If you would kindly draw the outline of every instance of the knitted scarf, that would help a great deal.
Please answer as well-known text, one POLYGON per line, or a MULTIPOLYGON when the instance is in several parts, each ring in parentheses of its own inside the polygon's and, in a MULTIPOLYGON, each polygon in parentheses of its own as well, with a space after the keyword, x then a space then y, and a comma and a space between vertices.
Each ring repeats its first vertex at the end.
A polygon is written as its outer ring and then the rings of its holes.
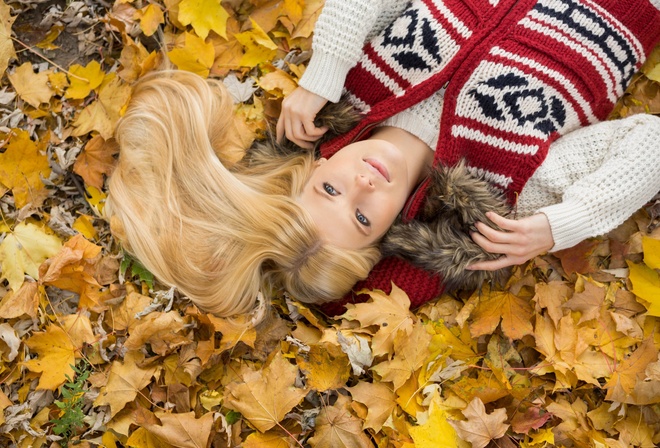
MULTIPOLYGON (((660 37, 660 12, 646 0, 414 0, 407 10, 364 48, 361 60, 348 74, 346 88, 353 103, 366 116, 355 129, 323 145, 320 152, 327 158, 351 142, 365 138, 377 124, 442 89, 444 98, 435 163, 452 165, 464 158, 471 172, 486 179, 504 192, 512 206, 525 184, 546 157, 550 144, 560 136, 579 127, 605 119, 637 70, 660 37)), ((443 288, 441 279, 397 259, 385 259, 376 266, 367 280, 358 284, 355 289, 374 288, 390 291, 392 281, 409 294, 412 305, 416 306, 439 295, 443 288)), ((410 199, 403 212, 404 219, 414 219, 422 205, 427 185, 423 183, 410 199)))

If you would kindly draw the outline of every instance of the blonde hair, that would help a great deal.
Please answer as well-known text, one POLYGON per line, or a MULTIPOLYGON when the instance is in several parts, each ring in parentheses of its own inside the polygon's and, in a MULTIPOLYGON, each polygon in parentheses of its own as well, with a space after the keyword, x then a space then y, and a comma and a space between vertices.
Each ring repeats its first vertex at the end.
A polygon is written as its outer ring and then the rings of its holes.
POLYGON ((118 164, 109 182, 109 195, 105 210, 113 232, 136 258, 163 283, 176 287, 202 309, 225 317, 253 310, 259 290, 268 298, 278 288, 284 288, 297 299, 314 304, 340 299, 359 279, 365 278, 381 254, 375 246, 352 252, 323 243, 311 216, 294 201, 313 170, 313 155, 307 153, 275 157, 260 156, 236 163, 236 153, 242 151, 240 136, 233 120, 233 104, 222 83, 216 80, 207 80, 188 72, 167 70, 146 75, 136 86, 125 116, 120 120, 116 132, 120 153, 118 164))

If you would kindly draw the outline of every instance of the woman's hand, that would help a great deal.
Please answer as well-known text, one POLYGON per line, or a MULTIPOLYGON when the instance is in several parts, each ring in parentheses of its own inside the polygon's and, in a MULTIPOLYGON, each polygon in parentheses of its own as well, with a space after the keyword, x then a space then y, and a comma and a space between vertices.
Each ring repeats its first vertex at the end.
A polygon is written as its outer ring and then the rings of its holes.
POLYGON ((539 213, 517 220, 507 219, 493 212, 488 212, 487 217, 494 223, 500 227, 503 231, 496 230, 481 222, 475 224, 478 232, 472 232, 472 239, 481 247, 488 252, 503 255, 495 260, 477 262, 466 268, 472 270, 485 270, 490 271, 521 264, 550 249, 555 245, 549 222, 545 214, 539 213))
POLYGON ((276 137, 279 142, 284 135, 291 141, 301 147, 308 149, 314 148, 312 142, 319 139, 328 129, 324 127, 320 128, 314 125, 314 120, 317 114, 327 102, 326 99, 307 90, 301 87, 297 87, 294 91, 285 98, 282 103, 281 113, 276 128, 276 137))

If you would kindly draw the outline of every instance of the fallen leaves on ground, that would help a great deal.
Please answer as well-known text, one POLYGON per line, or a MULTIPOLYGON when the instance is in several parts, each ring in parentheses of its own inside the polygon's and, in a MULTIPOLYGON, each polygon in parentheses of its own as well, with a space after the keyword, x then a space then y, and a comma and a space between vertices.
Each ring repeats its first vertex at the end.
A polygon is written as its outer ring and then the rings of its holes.
MULTIPOLYGON (((505 283, 441 297, 411 312, 407 295, 393 284, 392 294, 368 290, 369 301, 347 307, 345 314, 332 318, 280 294, 273 303, 272 312, 257 328, 248 326, 248 319, 223 319, 203 313, 175 291, 160 284, 122 252, 100 215, 118 150, 111 137, 131 95, 131 84, 159 66, 165 54, 177 68, 223 79, 234 100, 237 120, 249 136, 262 137, 282 98, 295 88, 308 59, 314 23, 324 3, 320 0, 138 0, 50 2, 25 0, 0 2, 0 188, 0 266, 0 446, 30 446, 179 447, 436 447, 650 447, 660 445, 660 236, 655 209, 641 210, 607 237, 591 239, 553 255, 545 255, 515 269, 505 283), (54 419, 69 421, 69 434, 55 434, 54 419), (76 58, 63 59, 70 50, 76 58)), ((612 118, 638 112, 660 113, 660 46, 620 100, 612 118)))

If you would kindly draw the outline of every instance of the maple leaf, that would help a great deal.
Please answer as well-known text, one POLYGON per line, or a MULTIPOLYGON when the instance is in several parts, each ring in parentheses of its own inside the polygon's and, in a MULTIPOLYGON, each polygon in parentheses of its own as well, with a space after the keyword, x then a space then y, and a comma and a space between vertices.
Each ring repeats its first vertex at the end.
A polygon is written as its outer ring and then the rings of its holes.
POLYGON ((262 76, 259 80, 258 85, 267 92, 278 98, 286 96, 298 87, 296 81, 287 73, 282 70, 277 69, 262 76))
POLYGON ((60 323, 63 329, 68 335, 72 344, 76 350, 81 350, 84 344, 93 344, 96 340, 89 318, 83 314, 80 313, 76 314, 70 314, 60 318, 60 323))
POLYGON ((11 8, 3 2, 0 2, 0 73, 4 73, 8 66, 9 60, 16 58, 16 54, 11 37, 12 32, 11 28, 16 18, 11 16, 11 8))
POLYGON ((560 319, 563 317, 564 313, 561 307, 564 302, 572 296, 573 288, 565 282, 559 281, 554 281, 547 283, 537 283, 535 286, 535 295, 533 299, 541 309, 546 309, 553 322, 557 325, 560 319))
POLYGON ((306 0, 304 6, 301 18, 296 26, 294 32, 290 34, 292 38, 306 38, 311 36, 317 19, 320 14, 324 4, 324 0, 306 0))
POLYGON ((282 431, 272 430, 265 433, 255 432, 249 435, 241 445, 241 448, 292 448, 292 439, 291 434, 287 434, 282 431))
POLYGON ((374 366, 370 369, 377 373, 382 379, 382 381, 392 382, 395 390, 399 389, 422 364, 429 355, 428 345, 431 340, 431 336, 428 332, 426 326, 418 322, 414 325, 410 335, 400 331, 394 341, 394 357, 389 361, 385 361, 374 366))
POLYGON ((648 315, 653 316, 660 317, 660 276, 657 271, 653 270, 644 264, 639 264, 627 261, 629 269, 629 279, 632 284, 631 290, 634 294, 650 304, 648 307, 648 315))
POLYGON ((74 375, 73 365, 75 365, 75 348, 70 338, 64 330, 56 325, 49 325, 45 332, 38 332, 33 334, 25 343, 34 353, 38 355, 38 359, 32 359, 24 362, 21 364, 31 371, 42 373, 40 377, 37 389, 54 390, 66 381, 66 376, 73 377, 74 375))
POLYGON ((43 228, 30 222, 21 222, 6 236, 0 245, 0 260, 2 268, 2 277, 7 279, 10 287, 16 293, 24 282, 24 273, 35 279, 39 279, 39 265, 48 258, 58 253, 62 245, 59 238, 44 231, 43 228))
POLYGON ((129 101, 131 88, 129 86, 121 82, 115 73, 110 73, 104 79, 100 86, 97 100, 93 102, 82 110, 73 123, 75 129, 71 134, 75 136, 80 136, 95 130, 106 140, 110 139, 113 135, 115 126, 120 116, 122 111, 129 101))
POLYGON ((102 136, 95 136, 86 144, 83 150, 78 156, 73 168, 74 172, 82 177, 87 185, 91 185, 99 189, 103 188, 104 180, 104 175, 110 175, 114 167, 115 163, 114 157, 118 152, 119 149, 114 140, 106 141, 102 136))
POLYGON ((211 68, 211 74, 215 76, 225 76, 231 70, 235 70, 241 67, 240 63, 244 53, 243 46, 234 36, 240 32, 240 24, 234 17, 230 17, 227 22, 227 36, 226 40, 218 36, 211 35, 209 39, 213 46, 216 57, 211 68))
POLYGON ((428 418, 422 425, 409 427, 409 432, 415 443, 415 448, 455 448, 465 446, 458 438, 456 431, 446 418, 446 413, 442 408, 437 392, 434 393, 428 413, 428 418))
POLYGON ((573 311, 577 311, 581 313, 581 316, 578 324, 594 319, 598 317, 601 309, 604 305, 605 301, 605 288, 601 285, 597 284, 592 280, 588 279, 584 284, 584 292, 575 293, 571 299, 562 306, 573 311))
POLYGON ((226 22, 229 15, 219 1, 215 0, 182 0, 179 4, 178 20, 184 25, 191 25, 197 34, 201 39, 205 39, 211 30, 226 39, 226 22))
POLYGON ((646 372, 647 366, 658 359, 658 349, 655 345, 652 337, 649 337, 633 352, 631 356, 621 362, 617 367, 612 376, 605 386, 607 393, 606 399, 618 402, 643 405, 647 404, 656 403, 660 400, 660 381, 656 380, 645 382, 646 372))
POLYGON ((157 424, 149 422, 141 425, 148 431, 154 435, 161 441, 179 448, 206 448, 213 424, 214 418, 212 413, 207 413, 196 419, 195 412, 181 413, 174 413, 156 412, 155 416, 160 420, 161 424, 157 424))
MULTIPOLYGON (((644 263, 649 267, 653 269, 660 269, 660 239, 653 238, 646 236, 642 236, 642 244, 644 255, 644 263)), ((660 64, 657 66, 660 67, 660 64)))
POLYGON ((37 282, 29 281, 23 283, 19 289, 15 292, 10 290, 0 301, 0 318, 10 319, 26 315, 36 320, 40 297, 43 293, 37 282))
POLYGON ((208 314, 206 317, 214 327, 215 331, 221 333, 222 337, 220 343, 219 351, 222 351, 231 349, 241 342, 253 348, 256 340, 257 334, 256 330, 253 325, 249 325, 245 316, 240 316, 231 319, 227 319, 208 314))
POLYGON ((146 36, 150 36, 154 34, 160 25, 164 23, 164 13, 160 6, 156 4, 150 4, 145 7, 137 11, 135 16, 140 22, 140 28, 146 36))
POLYGON ((4 153, 0 154, 0 183, 12 190, 16 208, 21 208, 29 203, 36 207, 40 207, 48 193, 41 178, 48 178, 51 172, 47 156, 43 154, 47 144, 47 138, 38 143, 33 142, 26 131, 14 129, 4 153))
POLYGON ((514 432, 521 434, 528 434, 533 429, 540 429, 553 415, 539 407, 533 406, 528 408, 523 412, 517 412, 511 421, 511 425, 514 432))
POLYGON ((136 80, 157 66, 160 55, 160 53, 154 51, 148 52, 141 42, 132 40, 129 35, 124 35, 123 47, 119 59, 121 66, 117 73, 120 78, 125 81, 130 83, 136 80))
POLYGON ((355 386, 346 388, 350 393, 354 401, 364 404, 367 408, 367 416, 364 423, 364 429, 371 428, 376 432, 379 432, 384 423, 391 415, 396 406, 396 396, 390 386, 381 382, 373 383, 368 383, 360 380, 355 386))
POLYGON ((152 378, 156 373, 159 367, 155 365, 147 366, 141 366, 144 360, 144 356, 141 352, 129 351, 124 357, 123 362, 117 361, 113 362, 108 374, 108 379, 106 385, 102 387, 100 392, 94 403, 95 406, 106 405, 110 405, 110 417, 114 416, 125 407, 125 405, 135 399, 139 391, 151 383, 152 378))
POLYGON ((533 311, 528 301, 524 299, 520 298, 508 291, 492 291, 485 286, 481 291, 474 292, 479 296, 479 302, 472 314, 472 321, 470 324, 470 333, 475 337, 491 333, 495 330, 500 321, 503 333, 507 336, 513 339, 519 339, 528 334, 532 334, 533 329, 531 321, 533 311))
POLYGON ((371 298, 370 302, 353 305, 348 303, 347 310, 341 317, 349 320, 358 320, 364 327, 375 325, 380 327, 372 339, 372 349, 375 356, 386 355, 391 356, 394 344, 394 340, 399 330, 405 335, 411 334, 413 327, 413 316, 409 309, 410 301, 404 291, 393 285, 390 295, 385 294, 382 290, 367 291, 371 298))
POLYGON ((184 335, 178 334, 183 330, 184 324, 183 320, 178 312, 171 311, 166 313, 156 312, 152 312, 143 318, 142 321, 135 326, 124 344, 127 349, 132 350, 138 350, 145 344, 149 344, 153 352, 163 356, 180 346, 192 343, 192 341, 184 335))
POLYGON ((251 19, 252 29, 239 33, 235 35, 236 40, 243 45, 245 52, 241 59, 240 65, 252 68, 266 61, 272 60, 276 54, 277 46, 257 23, 251 19))
POLYGON ((199 37, 191 33, 185 33, 183 36, 183 42, 177 38, 177 47, 167 53, 169 58, 179 69, 189 71, 197 74, 205 78, 207 77, 214 62, 215 51, 212 43, 207 43, 199 37))
POLYGON ((362 420, 352 414, 350 410, 350 399, 340 394, 333 406, 324 406, 316 419, 314 436, 307 441, 312 448, 370 448, 373 446, 370 439, 362 430, 362 420))
POLYGON ((462 412, 468 421, 455 421, 454 425, 460 437, 472 443, 473 448, 485 448, 491 440, 495 440, 504 436, 509 425, 504 423, 507 418, 506 410, 502 408, 497 409, 487 415, 484 403, 476 396, 462 412))
POLYGON ((8 74, 9 79, 18 94, 22 99, 35 108, 39 108, 42 103, 48 103, 54 93, 48 85, 50 71, 45 71, 34 74, 31 63, 27 62, 16 69, 13 74, 8 74))
POLYGON ((84 67, 78 64, 72 65, 69 69, 69 76, 70 84, 65 93, 65 97, 72 99, 82 99, 87 97, 91 91, 99 87, 102 83, 105 77, 105 74, 102 70, 100 65, 97 61, 93 60, 84 67))
POLYGON ((332 389, 336 389, 344 386, 350 375, 350 363, 347 355, 343 352, 339 346, 331 343, 311 344, 310 349, 305 358, 298 356, 296 360, 301 370, 306 373, 307 385, 312 389, 322 392, 332 389))
POLYGON ((289 363, 279 352, 263 370, 255 371, 249 370, 242 375, 242 382, 234 382, 227 385, 226 392, 225 406, 240 412, 257 430, 264 432, 272 428, 281 421, 290 410, 299 403, 302 398, 307 394, 306 390, 294 386, 297 375, 297 368, 289 363))

